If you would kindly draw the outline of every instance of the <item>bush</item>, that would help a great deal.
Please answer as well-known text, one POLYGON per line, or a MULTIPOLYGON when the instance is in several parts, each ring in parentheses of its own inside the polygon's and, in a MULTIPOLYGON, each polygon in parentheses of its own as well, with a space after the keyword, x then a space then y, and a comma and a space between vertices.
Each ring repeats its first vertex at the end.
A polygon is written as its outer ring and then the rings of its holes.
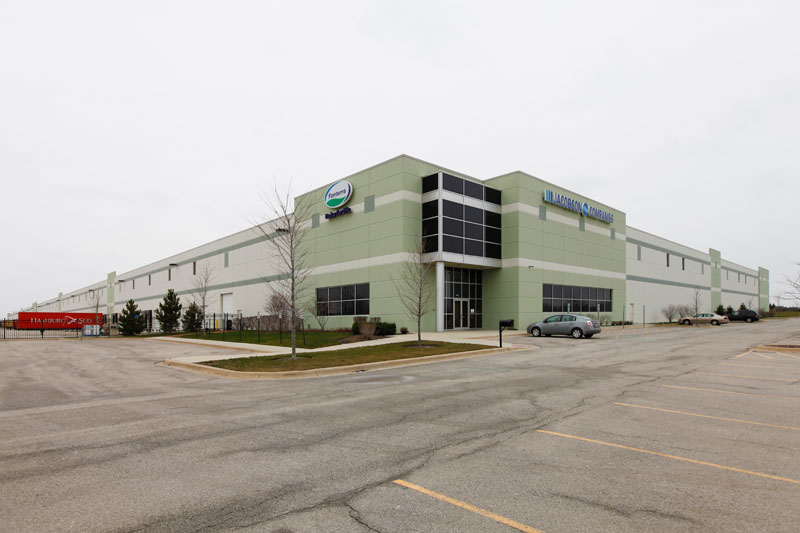
POLYGON ((401 327, 400 332, 404 335, 409 333, 409 332, 408 328, 404 327, 401 327))
POLYGON ((375 336, 390 336, 396 334, 396 323, 381 322, 377 322, 375 328, 375 336))
POLYGON ((351 329, 352 336, 356 336, 361 334, 359 322, 354 322, 351 329))
POLYGON ((375 334, 376 327, 374 322, 365 322, 360 325, 360 334, 364 340, 368 340, 374 338, 375 334))

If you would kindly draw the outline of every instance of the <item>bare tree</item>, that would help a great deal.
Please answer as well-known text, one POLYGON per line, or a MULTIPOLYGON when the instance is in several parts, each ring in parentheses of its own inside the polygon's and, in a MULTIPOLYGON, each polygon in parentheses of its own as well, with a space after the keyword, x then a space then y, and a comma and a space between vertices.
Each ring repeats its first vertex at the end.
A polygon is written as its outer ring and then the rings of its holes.
POLYGON ((407 314, 416 322, 418 337, 418 347, 422 347, 421 332, 421 325, 422 317, 433 309, 435 301, 434 292, 425 287, 434 276, 433 265, 424 260, 426 251, 422 240, 420 240, 415 250, 408 254, 407 258, 402 264, 399 277, 393 280, 402 306, 407 314))
POLYGON ((311 217, 312 207, 310 195, 299 198, 294 204, 294 211, 289 187, 284 191, 279 189, 277 182, 274 182, 271 191, 261 197, 267 207, 270 220, 260 224, 256 224, 254 229, 272 249, 276 268, 281 278, 266 283, 271 291, 282 296, 287 301, 291 333, 292 359, 296 359, 296 338, 297 320, 303 307, 298 299, 304 291, 310 273, 309 260, 309 248, 303 244, 303 238, 311 217))
POLYGON ((682 304, 676 306, 676 311, 680 320, 686 317, 690 317, 693 313, 693 307, 690 305, 682 304))
POLYGON ((677 304, 670 304, 665 306, 662 310, 663 315, 667 318, 669 323, 673 321, 679 313, 677 304))
POLYGON ((207 308, 213 300, 209 293, 209 289, 213 279, 214 268, 207 259, 200 265, 198 270, 192 281, 192 295, 194 302, 201 308, 203 324, 205 321, 205 317, 207 308))
POLYGON ((100 290, 90 290, 87 296, 87 300, 90 306, 95 314, 99 313, 99 310, 101 303, 102 298, 100 290))
POLYGON ((318 302, 315 297, 308 306, 307 311, 314 316, 322 331, 324 331, 329 318, 328 309, 328 302, 318 302))
POLYGON ((278 292, 273 291, 266 300, 264 306, 264 311, 269 315, 278 317, 281 321, 285 318, 287 318, 290 313, 290 306, 286 297, 278 292))
MULTIPOLYGON (((794 276, 784 275, 785 280, 781 283, 788 289, 780 295, 780 298, 792 300, 800 304, 800 270, 794 276)), ((800 267, 800 262, 794 264, 800 267)))
MULTIPOLYGON (((691 297, 690 304, 693 316, 697 316, 700 312, 700 308, 702 304, 702 293, 700 289, 696 287, 693 292, 691 297)), ((695 324, 698 325, 698 323, 695 319, 695 324)))

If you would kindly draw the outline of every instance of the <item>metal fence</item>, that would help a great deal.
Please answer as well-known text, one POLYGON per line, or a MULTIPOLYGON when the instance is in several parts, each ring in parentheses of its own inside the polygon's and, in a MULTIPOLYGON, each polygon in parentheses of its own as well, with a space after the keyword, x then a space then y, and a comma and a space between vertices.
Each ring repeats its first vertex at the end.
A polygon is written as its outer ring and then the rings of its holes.
POLYGON ((18 329, 10 327, 1 327, 0 340, 21 339, 48 339, 71 338, 82 338, 82 331, 79 329, 18 329))

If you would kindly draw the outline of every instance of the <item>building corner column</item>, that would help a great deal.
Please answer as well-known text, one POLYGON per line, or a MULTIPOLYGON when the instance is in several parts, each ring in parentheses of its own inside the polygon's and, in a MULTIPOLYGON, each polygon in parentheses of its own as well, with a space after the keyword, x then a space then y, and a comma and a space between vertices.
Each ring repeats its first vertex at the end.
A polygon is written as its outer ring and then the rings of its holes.
POLYGON ((439 260, 436 264, 436 299, 435 303, 436 317, 436 332, 444 332, 444 308, 445 302, 444 298, 445 288, 445 272, 444 263, 439 260))

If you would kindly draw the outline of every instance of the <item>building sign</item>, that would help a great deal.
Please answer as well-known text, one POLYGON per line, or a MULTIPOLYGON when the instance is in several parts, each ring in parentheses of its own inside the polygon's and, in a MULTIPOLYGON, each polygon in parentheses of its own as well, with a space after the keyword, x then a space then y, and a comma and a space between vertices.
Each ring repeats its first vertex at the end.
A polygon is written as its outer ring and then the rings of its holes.
POLYGON ((556 205, 565 209, 571 210, 584 216, 594 218, 609 223, 614 223, 614 218, 613 213, 601 209, 590 205, 586 202, 581 202, 565 195, 559 194, 549 190, 545 190, 544 195, 544 201, 556 205))
POLYGON ((103 314, 89 313, 70 313, 48 312, 19 312, 16 324, 16 329, 81 329, 87 325, 102 325, 103 321, 103 314))
POLYGON ((334 212, 328 213, 325 214, 325 218, 328 219, 332 219, 342 215, 351 213, 352 212, 350 207, 345 207, 343 208, 338 210, 334 212))
POLYGON ((343 180, 335 183, 328 188, 325 193, 323 198, 325 206, 331 209, 338 209, 344 206, 348 202, 352 195, 353 189, 352 185, 347 181, 343 180))

